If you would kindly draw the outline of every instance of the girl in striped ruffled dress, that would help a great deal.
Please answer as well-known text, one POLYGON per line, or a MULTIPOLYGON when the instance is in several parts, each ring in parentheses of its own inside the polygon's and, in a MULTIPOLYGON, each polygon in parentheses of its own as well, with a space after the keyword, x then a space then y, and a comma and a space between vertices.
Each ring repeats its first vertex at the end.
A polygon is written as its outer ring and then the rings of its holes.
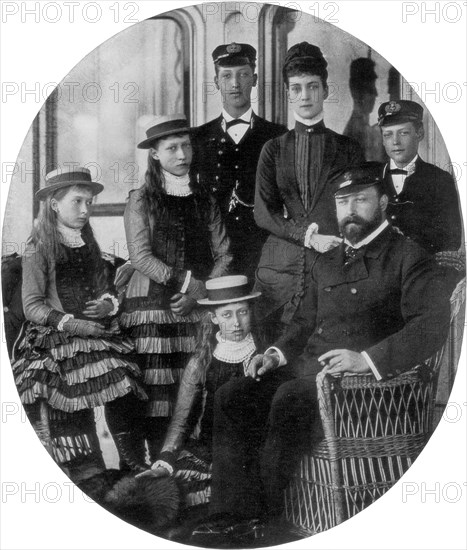
POLYGON ((47 175, 45 185, 36 195, 44 203, 23 256, 23 273, 22 296, 26 322, 15 347, 12 365, 16 384, 22 401, 34 426, 44 437, 44 431, 51 431, 53 456, 76 482, 104 468, 95 429, 93 408, 104 405, 107 422, 119 452, 122 466, 141 472, 145 466, 135 461, 130 434, 140 419, 141 401, 148 399, 140 382, 140 370, 133 357, 134 347, 130 340, 122 338, 116 317, 119 303, 111 290, 103 260, 89 221, 93 197, 104 189, 101 184, 92 181, 90 173, 86 168, 76 168, 70 173, 55 171, 47 175), (40 412, 46 404, 46 418, 40 412))
POLYGON ((196 327, 200 319, 196 301, 205 295, 204 279, 225 275, 232 258, 229 252, 229 243, 217 204, 196 176, 190 173, 192 150, 189 127, 184 115, 170 115, 157 118, 147 131, 147 138, 137 146, 149 150, 147 171, 144 185, 130 193, 124 217, 130 261, 119 272, 116 280, 126 285, 121 323, 134 342, 138 352, 149 399, 146 409, 147 420, 141 438, 146 438, 152 462, 157 457, 173 410, 182 373, 195 346, 196 327))

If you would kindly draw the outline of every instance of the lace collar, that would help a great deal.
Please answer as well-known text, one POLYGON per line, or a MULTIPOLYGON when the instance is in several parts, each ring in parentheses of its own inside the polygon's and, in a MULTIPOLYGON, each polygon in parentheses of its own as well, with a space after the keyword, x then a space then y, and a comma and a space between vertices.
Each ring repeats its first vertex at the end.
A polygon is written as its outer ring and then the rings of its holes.
POLYGON ((167 194, 174 196, 183 197, 188 196, 192 194, 190 187, 190 178, 189 173, 183 176, 177 176, 163 169, 162 168, 163 178, 163 186, 167 194))
POLYGON ((86 244, 82 238, 80 229, 71 228, 58 221, 57 222, 57 228, 59 232, 61 241, 63 244, 70 248, 78 248, 83 246, 86 244))
POLYGON ((215 358, 221 361, 229 363, 239 363, 250 359, 256 350, 256 346, 254 342, 253 337, 250 332, 241 342, 236 342, 221 340, 220 331, 216 335, 217 345, 213 353, 215 358))

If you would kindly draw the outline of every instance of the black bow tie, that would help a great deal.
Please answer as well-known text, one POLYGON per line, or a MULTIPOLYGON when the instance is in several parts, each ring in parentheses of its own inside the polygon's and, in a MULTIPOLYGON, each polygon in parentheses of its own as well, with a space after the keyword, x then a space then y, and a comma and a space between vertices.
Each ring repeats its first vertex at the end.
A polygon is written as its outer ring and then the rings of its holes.
POLYGON ((353 247, 349 245, 346 245, 344 251, 344 256, 345 262, 346 264, 350 262, 360 254, 364 249, 364 247, 356 248, 353 247))
POLYGON ((392 169, 388 171, 390 172, 388 173, 395 175, 407 175, 408 173, 408 171, 407 170, 399 169, 392 169))
POLYGON ((251 123, 242 119, 233 119, 233 120, 226 122, 226 129, 228 129, 236 125, 241 124, 245 124, 249 125, 251 123))

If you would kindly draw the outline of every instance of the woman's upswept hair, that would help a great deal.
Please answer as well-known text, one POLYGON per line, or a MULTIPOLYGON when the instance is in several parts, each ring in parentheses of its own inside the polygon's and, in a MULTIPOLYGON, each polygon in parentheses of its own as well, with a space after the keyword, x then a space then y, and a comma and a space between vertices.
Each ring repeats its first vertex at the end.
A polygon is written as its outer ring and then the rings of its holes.
MULTIPOLYGON (((31 239, 36 247, 36 251, 40 253, 48 259, 49 266, 51 262, 59 262, 64 259, 60 235, 57 225, 57 215, 52 206, 52 199, 61 200, 70 190, 83 188, 86 189, 89 187, 78 185, 61 188, 48 196, 43 203, 38 217, 35 221, 31 235, 31 239)), ((89 245, 93 258, 100 261, 101 255, 99 246, 94 236, 93 231, 88 221, 80 232, 85 243, 89 245)))
MULTIPOLYGON (((151 149, 149 150, 148 157, 148 165, 145 177, 144 192, 143 197, 149 213, 154 216, 166 211, 167 205, 167 196, 164 189, 164 176, 160 162, 152 157, 151 149)), ((197 218, 207 224, 210 210, 210 201, 207 186, 200 182, 196 174, 190 170, 190 187, 194 198, 197 218)), ((153 143, 153 149, 156 149, 161 141, 168 138, 161 138, 153 143)), ((167 137, 184 137, 187 133, 175 134, 167 137)))

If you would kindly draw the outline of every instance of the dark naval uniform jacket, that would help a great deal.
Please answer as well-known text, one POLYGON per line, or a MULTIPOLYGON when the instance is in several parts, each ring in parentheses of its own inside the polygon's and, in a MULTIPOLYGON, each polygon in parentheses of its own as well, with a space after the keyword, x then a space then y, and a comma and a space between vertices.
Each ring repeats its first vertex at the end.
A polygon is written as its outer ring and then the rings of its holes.
POLYGON ((458 250, 461 245, 462 235, 462 226, 459 200, 455 182, 450 174, 434 165, 425 162, 419 157, 415 164, 415 171, 406 177, 402 191, 397 196, 387 165, 385 177, 386 188, 389 194, 389 202, 387 213, 392 224, 431 253, 449 250, 458 250))
POLYGON ((284 135, 267 143, 262 151, 257 172, 255 207, 255 222, 270 234, 264 246, 256 274, 256 290, 263 292, 256 311, 259 321, 285 305, 282 321, 287 323, 295 311, 304 290, 305 274, 318 252, 304 247, 305 234, 311 222, 319 225, 319 233, 326 235, 339 235, 336 218, 335 201, 332 192, 332 182, 345 168, 364 162, 363 152, 358 144, 353 140, 324 127, 325 138, 323 156, 318 178, 309 209, 305 210, 300 194, 296 176, 295 161, 295 130, 291 130, 284 135))
POLYGON ((253 212, 255 189, 255 178, 258 160, 263 146, 267 141, 280 135, 287 131, 285 127, 268 121, 253 113, 250 126, 238 145, 223 128, 223 115, 197 128, 194 133, 195 155, 195 168, 203 182, 207 183, 211 192, 217 200, 226 224, 227 233, 231 241, 231 252, 233 256, 232 273, 244 274, 253 279, 255 269, 258 263, 261 250, 267 234, 258 228, 254 220, 253 212))
POLYGON ((348 264, 344 265, 344 243, 318 257, 309 275, 306 294, 290 326, 282 338, 275 344, 293 366, 296 377, 314 375, 322 369, 316 358, 332 349, 347 349, 368 354, 382 378, 390 378, 410 369, 429 357, 440 348, 446 339, 450 316, 449 298, 438 270, 432 257, 415 243, 389 226, 366 246, 361 253, 348 264))

